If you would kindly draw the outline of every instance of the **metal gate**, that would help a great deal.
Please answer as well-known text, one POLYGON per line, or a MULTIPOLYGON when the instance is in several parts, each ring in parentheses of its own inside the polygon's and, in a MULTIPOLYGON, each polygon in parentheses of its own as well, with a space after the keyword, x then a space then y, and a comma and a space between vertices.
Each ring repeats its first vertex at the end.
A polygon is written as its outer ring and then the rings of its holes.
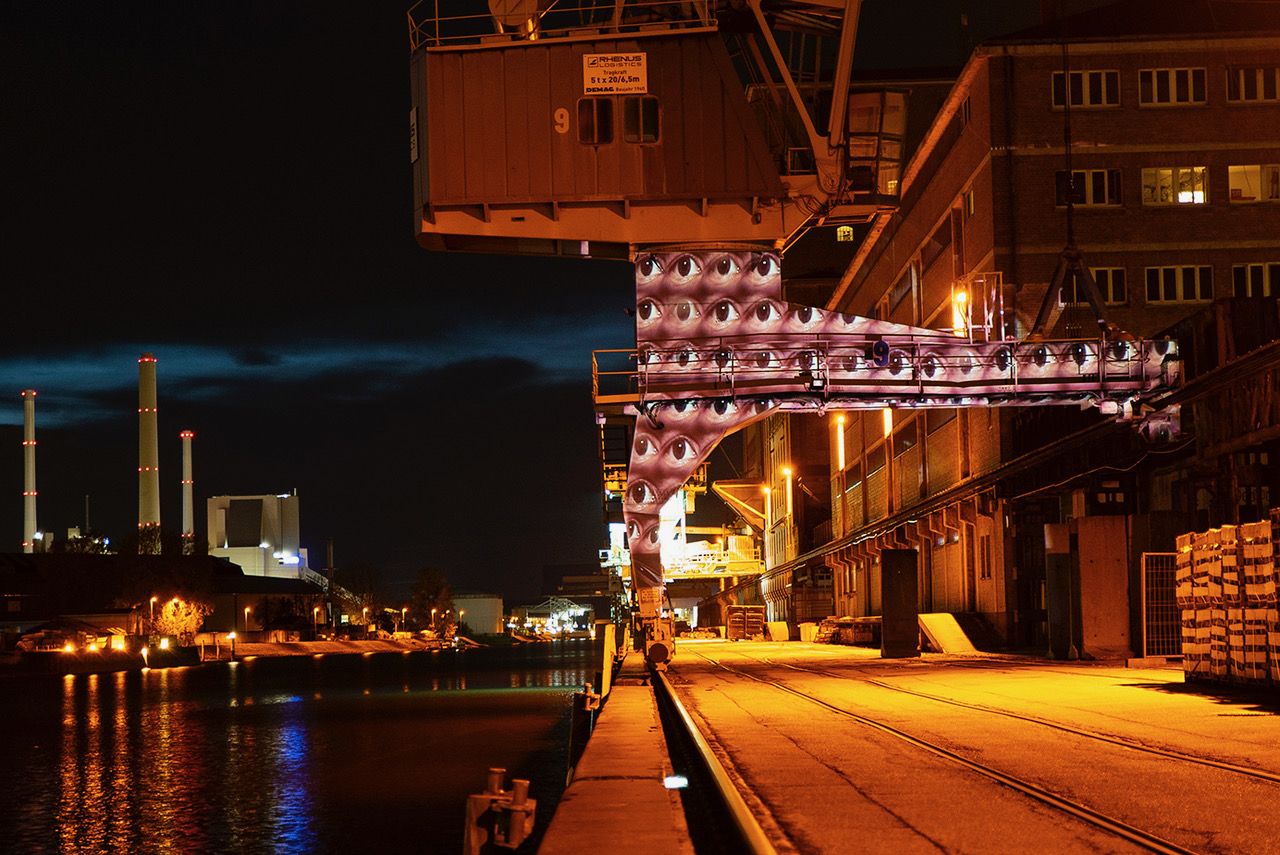
POLYGON ((1143 656, 1181 656, 1181 615, 1175 599, 1175 565, 1176 553, 1143 553, 1142 558, 1143 642, 1143 656))

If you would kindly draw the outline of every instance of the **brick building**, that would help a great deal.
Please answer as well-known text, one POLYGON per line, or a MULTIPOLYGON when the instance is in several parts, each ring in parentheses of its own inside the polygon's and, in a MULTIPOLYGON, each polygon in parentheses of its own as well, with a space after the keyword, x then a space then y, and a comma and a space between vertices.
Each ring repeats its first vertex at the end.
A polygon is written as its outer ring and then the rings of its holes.
MULTIPOLYGON (((744 440, 773 496, 791 490, 790 515, 775 513, 765 539, 768 568, 760 583, 772 619, 808 620, 826 605, 834 615, 878 615, 879 550, 898 546, 919 549, 920 610, 980 613, 1010 646, 1050 648, 1060 655, 1141 653, 1144 647, 1144 554, 1172 552, 1178 532, 1261 518, 1276 496, 1275 440, 1280 437, 1277 298, 1280 294, 1280 17, 1266 4, 1180 0, 1153 2, 1120 3, 985 43, 970 58, 903 172, 900 209, 878 216, 855 259, 833 287, 827 308, 943 330, 959 326, 989 310, 1006 335, 1020 339, 1032 331, 1058 269, 1088 271, 1096 282, 1112 327, 1142 338, 1174 337, 1184 358, 1184 386, 1153 412, 1122 422, 1093 408, 1045 407, 843 413, 817 418, 775 416, 744 440), (1056 560, 1069 561, 1069 573, 1054 573, 1056 560)), ((1069 274, 1040 331, 1049 338, 1097 337, 1102 331, 1080 280, 1069 274)))

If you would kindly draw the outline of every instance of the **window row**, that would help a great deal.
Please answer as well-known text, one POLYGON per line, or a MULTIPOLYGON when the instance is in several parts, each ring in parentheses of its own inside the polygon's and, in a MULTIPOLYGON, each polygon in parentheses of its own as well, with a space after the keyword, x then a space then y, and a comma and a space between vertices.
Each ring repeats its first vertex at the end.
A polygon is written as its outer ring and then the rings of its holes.
MULTIPOLYGON (((578 142, 589 145, 606 145, 615 141, 614 97, 587 97, 579 100, 577 106, 578 142)), ((621 98, 622 110, 622 139, 629 143, 656 143, 659 138, 659 118, 658 99, 653 96, 625 96, 621 98)))
MULTIPOLYGON (((1204 265, 1146 267, 1144 271, 1146 303, 1207 302, 1214 298, 1212 267, 1204 265)), ((1274 298, 1280 297, 1280 261, 1232 265, 1232 297, 1274 298)), ((1125 268, 1089 268, 1105 304, 1122 306, 1128 302, 1125 268)), ((1062 304, 1087 305, 1083 282, 1066 281, 1059 299, 1062 304)))
MULTIPOLYGON (((1204 67, 1140 69, 1138 73, 1138 96, 1140 105, 1198 105, 1207 103, 1207 71, 1204 67)), ((1120 72, 1116 70, 1083 70, 1052 73, 1052 106, 1060 108, 1069 104, 1073 107, 1118 107, 1120 103, 1120 72)), ((1230 103, 1280 101, 1280 66, 1253 66, 1249 67, 1231 67, 1226 70, 1226 100, 1230 103)))
MULTIPOLYGON (((1147 168, 1141 170, 1142 204, 1146 206, 1203 205, 1210 201, 1208 185, 1208 168, 1201 166, 1147 168)), ((1069 200, 1074 206, 1093 207, 1116 207, 1124 204, 1121 169, 1089 169, 1068 171, 1062 170, 1055 172, 1055 196, 1057 206, 1065 206, 1069 200)), ((1280 202, 1280 164, 1252 164, 1228 166, 1228 192, 1231 203, 1280 202)))

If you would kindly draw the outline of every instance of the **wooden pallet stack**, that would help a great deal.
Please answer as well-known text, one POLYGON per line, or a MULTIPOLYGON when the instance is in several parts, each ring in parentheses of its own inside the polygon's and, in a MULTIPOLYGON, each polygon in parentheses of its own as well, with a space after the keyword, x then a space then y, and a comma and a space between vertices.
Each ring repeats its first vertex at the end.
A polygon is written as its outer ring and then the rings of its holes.
POLYGON ((1240 556, 1243 593, 1242 605, 1243 619, 1243 678, 1248 681, 1261 682, 1269 679, 1268 622, 1268 614, 1274 619, 1276 612, 1276 587, 1274 550, 1276 546, 1272 530, 1272 524, 1269 520, 1240 526, 1240 556))
POLYGON ((1275 509, 1268 520, 1178 536, 1175 567, 1176 601, 1182 613, 1182 639, 1184 671, 1189 678, 1280 685, 1280 613, 1278 606, 1277 552, 1280 548, 1280 509, 1275 509))

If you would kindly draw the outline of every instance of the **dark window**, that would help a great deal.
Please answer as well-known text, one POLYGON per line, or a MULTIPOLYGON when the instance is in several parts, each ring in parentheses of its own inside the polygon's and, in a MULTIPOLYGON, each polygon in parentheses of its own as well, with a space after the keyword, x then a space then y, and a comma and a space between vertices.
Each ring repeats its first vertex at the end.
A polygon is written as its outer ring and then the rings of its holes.
POLYGON ((578 101, 578 138, 582 144, 597 145, 612 143, 614 138, 613 99, 609 98, 583 98, 578 101))
POLYGON ((894 456, 897 457, 918 444, 918 420, 913 418, 900 428, 894 432, 893 438, 894 448, 894 456))
POLYGON ((867 474, 869 475, 879 470, 884 467, 886 460, 886 444, 883 443, 878 445, 867 454, 867 474))
POLYGON ((630 143, 650 143, 657 142, 659 138, 659 121, 658 98, 651 96, 628 96, 623 99, 623 140, 630 143))
POLYGON ((1206 102, 1206 72, 1204 68, 1144 69, 1139 71, 1139 99, 1141 104, 1202 104, 1206 102))
POLYGON ((954 420, 957 414, 957 409, 945 408, 932 409, 927 409, 925 414, 926 426, 926 432, 930 435, 946 424, 954 420))

